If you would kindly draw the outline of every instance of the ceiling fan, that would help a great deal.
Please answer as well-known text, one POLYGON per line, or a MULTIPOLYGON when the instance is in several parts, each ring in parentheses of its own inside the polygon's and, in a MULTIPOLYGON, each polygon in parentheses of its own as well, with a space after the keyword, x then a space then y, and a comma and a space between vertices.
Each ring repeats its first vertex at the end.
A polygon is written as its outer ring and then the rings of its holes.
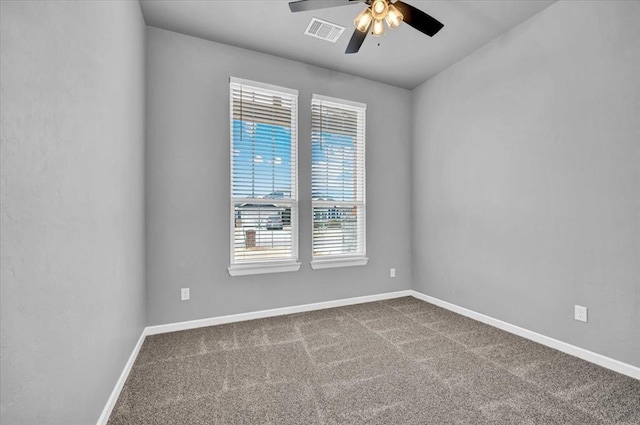
POLYGON ((358 3, 364 3, 368 6, 358 14, 354 20, 355 30, 344 53, 357 53, 370 30, 373 36, 380 36, 384 34, 384 20, 390 29, 397 28, 403 21, 419 31, 431 37, 435 35, 444 25, 436 19, 416 8, 402 1, 380 0, 298 0, 289 3, 290 11, 299 12, 348 5, 358 3))

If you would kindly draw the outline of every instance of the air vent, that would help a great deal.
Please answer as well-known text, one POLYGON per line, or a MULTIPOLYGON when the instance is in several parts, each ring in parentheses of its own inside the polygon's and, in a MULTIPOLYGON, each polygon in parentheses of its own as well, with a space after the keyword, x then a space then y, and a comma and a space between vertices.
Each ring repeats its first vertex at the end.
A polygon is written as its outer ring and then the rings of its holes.
POLYGON ((321 39, 335 43, 344 31, 346 28, 333 23, 319 19, 314 17, 311 20, 304 34, 321 39))

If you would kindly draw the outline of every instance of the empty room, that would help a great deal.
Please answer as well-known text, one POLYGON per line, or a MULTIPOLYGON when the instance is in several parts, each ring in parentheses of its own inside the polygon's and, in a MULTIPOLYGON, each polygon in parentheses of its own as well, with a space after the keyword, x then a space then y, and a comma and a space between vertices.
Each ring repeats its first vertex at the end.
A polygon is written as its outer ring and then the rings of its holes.
POLYGON ((640 0, 0 0, 0 423, 7 425, 634 425, 640 424, 640 0))

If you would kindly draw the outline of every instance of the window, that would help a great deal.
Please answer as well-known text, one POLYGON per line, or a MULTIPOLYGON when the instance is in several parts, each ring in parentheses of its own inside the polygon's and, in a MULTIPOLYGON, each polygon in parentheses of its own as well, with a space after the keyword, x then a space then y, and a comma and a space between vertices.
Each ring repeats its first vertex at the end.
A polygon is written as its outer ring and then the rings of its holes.
POLYGON ((363 265, 367 263, 366 253, 365 220, 366 215, 365 192, 365 117, 366 105, 358 103, 314 95, 312 101, 312 198, 313 220, 313 259, 311 264, 314 269, 332 267, 363 265))
POLYGON ((228 270, 231 276, 274 272, 294 271, 299 269, 298 254, 297 149, 297 91, 239 79, 231 78, 230 83, 231 151, 231 263, 228 270))

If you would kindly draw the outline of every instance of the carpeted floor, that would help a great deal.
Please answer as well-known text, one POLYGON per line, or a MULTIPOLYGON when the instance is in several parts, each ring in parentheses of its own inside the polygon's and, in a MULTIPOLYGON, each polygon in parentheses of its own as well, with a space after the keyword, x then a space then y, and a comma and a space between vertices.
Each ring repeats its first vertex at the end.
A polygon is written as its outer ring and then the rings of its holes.
POLYGON ((458 424, 570 425, 615 424, 640 424, 640 382, 410 297, 178 332, 147 337, 109 421, 109 425, 132 424, 282 425, 387 424, 391 425, 458 424))

